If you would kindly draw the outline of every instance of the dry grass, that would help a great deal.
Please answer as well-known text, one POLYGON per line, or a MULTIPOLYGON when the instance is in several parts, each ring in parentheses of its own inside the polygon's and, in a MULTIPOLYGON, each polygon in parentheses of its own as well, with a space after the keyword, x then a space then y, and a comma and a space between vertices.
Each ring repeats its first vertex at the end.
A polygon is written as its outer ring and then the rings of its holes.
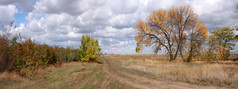
POLYGON ((15 72, 9 72, 11 73, 7 72, 4 72, 0 74, 0 79, 8 79, 17 81, 21 81, 25 79, 20 76, 15 72))
POLYGON ((115 55, 114 57, 125 59, 121 61, 123 67, 148 73, 150 73, 160 78, 165 79, 181 81, 187 82, 200 84, 217 85, 223 86, 223 85, 227 86, 238 87, 238 67, 237 63, 231 62, 207 63, 202 62, 190 63, 183 63, 181 60, 170 62, 166 60, 158 60, 162 57, 159 55, 154 55, 158 57, 157 58, 152 56, 144 55, 146 56, 140 55, 138 55, 140 57, 135 57, 136 55, 115 55))
MULTIPOLYGON (((11 73, 7 72, 4 72, 0 74, 0 89, 4 89, 7 87, 4 87, 10 83, 15 83, 24 82, 28 80, 24 78, 23 78, 20 76, 15 72, 9 72, 11 73)), ((11 88, 6 88, 9 89, 11 88)))

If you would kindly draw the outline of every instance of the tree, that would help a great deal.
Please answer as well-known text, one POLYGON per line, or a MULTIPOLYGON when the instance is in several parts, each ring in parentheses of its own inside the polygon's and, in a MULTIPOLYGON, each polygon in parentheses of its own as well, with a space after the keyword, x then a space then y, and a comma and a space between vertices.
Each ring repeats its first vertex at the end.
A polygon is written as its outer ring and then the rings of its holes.
POLYGON ((153 46, 154 50, 155 54, 156 53, 164 47, 167 51, 168 55, 169 53, 170 60, 175 60, 179 52, 182 57, 183 57, 184 47, 185 49, 186 44, 191 44, 187 47, 189 48, 188 52, 189 54, 188 58, 182 58, 189 60, 188 63, 193 55, 193 54, 201 45, 201 44, 207 36, 207 30, 203 22, 199 22, 198 19, 199 19, 197 14, 193 12, 193 10, 189 7, 191 6, 185 5, 187 6, 182 6, 175 8, 171 8, 167 11, 160 9, 155 11, 151 14, 150 15, 147 21, 139 21, 136 25, 136 30, 137 34, 135 36, 135 40, 137 41, 137 45, 136 50, 138 52, 142 51, 143 47, 153 46))
POLYGON ((21 75, 25 75, 29 78, 31 79, 34 74, 35 69, 40 65, 43 64, 42 57, 43 56, 39 55, 40 51, 39 53, 39 46, 35 45, 37 44, 33 42, 33 41, 29 39, 30 40, 27 40, 22 43, 18 43, 15 48, 15 56, 16 60, 15 64, 16 62, 17 69, 21 69, 19 71, 21 75))
POLYGON ((217 38, 212 40, 216 40, 218 44, 217 50, 218 52, 218 58, 221 60, 228 60, 228 58, 230 55, 230 50, 234 49, 232 47, 236 45, 232 42, 235 42, 236 38, 235 40, 235 36, 234 31, 235 29, 227 27, 222 27, 224 28, 218 27, 217 30, 214 30, 210 32, 212 37, 213 37, 217 38))
POLYGON ((185 32, 189 35, 188 36, 183 38, 186 39, 183 41, 188 43, 188 45, 184 43, 180 45, 182 45, 183 46, 179 49, 180 51, 180 55, 185 62, 190 62, 192 58, 198 57, 200 54, 200 52, 202 48, 201 48, 203 44, 204 44, 207 37, 208 37, 207 33, 207 29, 205 27, 204 23, 198 22, 198 23, 194 25, 196 26, 190 26, 192 27, 185 32), (185 58, 183 53, 184 53, 183 51, 188 54, 188 57, 185 58), (187 49, 189 50, 184 50, 187 49))
POLYGON ((205 55, 206 55, 205 58, 208 62, 209 61, 216 59, 217 53, 216 54, 217 50, 218 46, 219 47, 217 39, 217 37, 213 35, 210 35, 208 38, 208 42, 207 43, 208 49, 205 55))
POLYGON ((89 43, 89 39, 90 37, 88 35, 84 36, 84 34, 81 38, 81 44, 79 48, 79 52, 78 50, 79 53, 78 54, 79 58, 85 58, 86 54, 87 46, 88 41, 89 43))
POLYGON ((14 64, 15 60, 14 55, 14 50, 17 43, 17 41, 19 37, 18 35, 13 36, 11 32, 14 28, 15 30, 15 26, 13 21, 9 23, 9 25, 2 26, 0 33, 0 72, 3 71, 10 71, 14 69, 14 64))
POLYGON ((97 40, 93 40, 95 39, 91 36, 86 35, 86 36, 83 35, 81 39, 81 43, 79 51, 79 56, 81 59, 81 61, 87 61, 85 62, 94 61, 98 61, 98 58, 99 60, 101 54, 101 50, 97 40))

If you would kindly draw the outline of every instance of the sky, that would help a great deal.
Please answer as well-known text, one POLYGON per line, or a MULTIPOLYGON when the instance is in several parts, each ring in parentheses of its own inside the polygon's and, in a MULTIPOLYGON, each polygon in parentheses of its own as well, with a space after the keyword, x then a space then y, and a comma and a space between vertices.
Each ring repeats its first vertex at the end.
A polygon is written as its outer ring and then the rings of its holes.
MULTIPOLYGON (((11 32, 20 33, 23 38, 26 39, 32 38, 35 42, 42 44, 56 45, 62 47, 68 47, 78 48, 80 44, 80 39, 82 35, 90 35, 99 40, 103 53, 124 54, 135 54, 136 42, 134 41, 134 37, 136 33, 134 28, 137 21, 147 19, 150 13, 151 13, 155 10, 163 8, 164 10, 174 7, 185 5, 190 5, 195 12, 199 15, 199 20, 204 22, 209 32, 217 27, 238 27, 238 0, 0 0, 0 25, 7 25, 10 21, 14 21, 17 27, 11 32)), ((153 50, 150 48, 145 48, 142 53, 147 54, 153 53, 153 50)), ((165 53, 165 51, 163 50, 158 53, 165 53)), ((237 50, 238 46, 235 47, 237 50)))

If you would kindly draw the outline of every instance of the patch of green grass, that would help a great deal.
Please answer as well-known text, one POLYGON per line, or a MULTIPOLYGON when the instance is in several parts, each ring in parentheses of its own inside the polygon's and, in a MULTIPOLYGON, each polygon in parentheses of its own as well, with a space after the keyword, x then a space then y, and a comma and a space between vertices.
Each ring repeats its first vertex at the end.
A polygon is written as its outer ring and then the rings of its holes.
POLYGON ((91 80, 82 87, 81 89, 96 89, 100 88, 100 86, 104 80, 105 76, 105 74, 101 72, 95 75, 97 76, 91 80))
POLYGON ((77 82, 71 86, 71 88, 75 88, 77 86, 81 83, 82 83, 87 79, 91 77, 97 73, 95 72, 99 72, 98 71, 97 69, 93 69, 92 72, 85 74, 81 76, 80 77, 78 80, 79 81, 75 81, 73 82, 77 82))
POLYGON ((123 84, 118 81, 118 80, 112 80, 108 85, 106 88, 107 89, 136 89, 126 84, 123 84))
POLYGON ((43 89, 41 88, 48 89, 66 89, 73 88, 88 78, 94 75, 99 69, 96 63, 88 63, 82 64, 78 63, 80 64, 75 64, 57 68, 52 67, 44 69, 44 71, 49 72, 47 73, 42 75, 36 76, 31 80, 14 81, 10 79, 6 80, 0 79, 0 89, 39 89, 43 89))
POLYGON ((0 89, 6 89, 8 87, 6 86, 11 86, 11 84, 17 85, 18 84, 24 81, 19 81, 8 79, 4 79, 6 78, 0 80, 0 89))
POLYGON ((74 68, 71 67, 66 69, 62 69, 62 71, 55 72, 55 73, 59 73, 59 75, 57 76, 48 76, 52 78, 53 78, 54 81, 48 82, 48 85, 44 85, 46 86, 41 88, 48 88, 52 86, 52 88, 67 88, 72 87, 72 88, 77 85, 81 83, 81 82, 95 74, 98 70, 94 67, 96 67, 96 64, 86 64, 83 66, 87 67, 90 72, 91 70, 91 72, 84 74, 80 76, 72 76, 72 73, 80 72, 84 72, 85 70, 85 68, 81 68, 77 67, 76 68, 72 67, 74 68))

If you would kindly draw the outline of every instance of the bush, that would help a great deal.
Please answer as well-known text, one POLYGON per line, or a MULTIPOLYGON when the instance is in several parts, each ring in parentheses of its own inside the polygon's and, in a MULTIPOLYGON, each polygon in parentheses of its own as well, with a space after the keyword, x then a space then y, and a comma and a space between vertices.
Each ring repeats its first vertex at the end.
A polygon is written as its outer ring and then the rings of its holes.
POLYGON ((54 47, 50 46, 46 44, 38 44, 29 39, 25 41, 18 41, 19 36, 12 36, 9 32, 12 28, 12 22, 11 24, 8 28, 7 27, 5 32, 1 33, 0 34, 0 72, 6 71, 10 71, 14 70, 18 73, 23 76, 26 76, 31 79, 32 78, 37 67, 50 65, 52 64, 56 66, 59 66, 64 62, 78 61, 81 57, 81 61, 96 61, 98 60, 101 53, 98 41, 89 36, 83 36, 82 39, 82 45, 80 46, 80 50, 69 47, 66 48, 54 46, 54 47))
POLYGON ((65 62, 70 62, 78 59, 76 58, 77 52, 78 51, 72 48, 68 47, 67 47, 66 49, 62 50, 62 55, 64 60, 62 61, 65 62))
POLYGON ((65 48, 56 46, 52 47, 45 44, 43 45, 38 44, 29 39, 30 40, 23 41, 25 42, 17 43, 14 53, 15 57, 15 62, 16 69, 21 75, 26 76, 29 78, 33 78, 32 77, 36 68, 40 66, 46 66, 44 65, 54 64, 55 66, 59 66, 63 63, 61 62, 70 62, 74 60, 76 56, 76 50, 69 47, 65 49, 65 48))
POLYGON ((43 62, 43 65, 53 64, 57 62, 56 61, 55 52, 53 48, 45 44, 46 45, 39 45, 40 47, 39 52, 40 50, 40 52, 39 56, 40 54, 42 58, 41 58, 43 62))
POLYGON ((17 44, 15 49, 16 63, 17 70, 18 68, 21 75, 25 75, 30 78, 32 78, 34 70, 40 65, 44 64, 44 63, 41 57, 43 56, 39 55, 41 51, 40 50, 39 52, 40 48, 37 44, 33 42, 30 39, 25 41, 21 43, 19 43, 17 44))

